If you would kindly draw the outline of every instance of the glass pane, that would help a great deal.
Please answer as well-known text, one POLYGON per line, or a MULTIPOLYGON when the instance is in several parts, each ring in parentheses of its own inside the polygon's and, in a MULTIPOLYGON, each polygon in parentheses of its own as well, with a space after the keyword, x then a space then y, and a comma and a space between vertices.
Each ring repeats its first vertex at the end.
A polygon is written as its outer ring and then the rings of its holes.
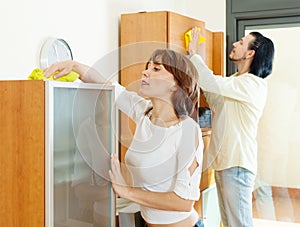
POLYGON ((272 74, 266 79, 268 82, 268 95, 264 113, 260 121, 257 139, 258 141, 258 172, 253 203, 253 215, 258 221, 264 219, 264 223, 269 226, 299 226, 300 220, 300 182, 299 177, 300 167, 299 163, 300 155, 299 151, 300 143, 299 137, 300 133, 300 80, 298 67, 299 61, 298 53, 300 52, 299 38, 300 36, 300 23, 295 23, 291 24, 284 24, 265 26, 250 26, 246 28, 245 35, 252 31, 257 31, 270 38, 274 43, 275 51, 274 66, 272 74), (297 225, 291 223, 298 223, 297 225))
POLYGON ((111 189, 108 174, 110 160, 110 156, 114 148, 113 144, 111 91, 107 90, 64 88, 54 88, 54 162, 54 227, 74 227, 78 226, 83 227, 106 227, 111 226, 111 219, 115 217, 113 207, 114 199, 111 189))

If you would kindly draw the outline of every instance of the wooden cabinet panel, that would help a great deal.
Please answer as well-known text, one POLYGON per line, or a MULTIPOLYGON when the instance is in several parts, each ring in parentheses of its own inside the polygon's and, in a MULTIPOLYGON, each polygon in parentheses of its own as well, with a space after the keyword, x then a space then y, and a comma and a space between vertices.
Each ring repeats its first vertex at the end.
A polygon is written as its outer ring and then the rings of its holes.
MULTIPOLYGON (((125 14, 121 15, 120 42, 120 62, 121 70, 120 74, 121 82, 123 85, 127 86, 141 79, 142 70, 145 68, 145 64, 153 51, 158 48, 167 48, 167 14, 164 12, 158 12, 156 13, 145 13, 125 14)), ((128 89, 137 91, 138 87, 132 84, 128 89)))
MULTIPOLYGON (((132 91, 137 91, 139 90, 142 72, 145 68, 145 64, 154 50, 161 48, 167 48, 167 16, 166 12, 151 12, 149 13, 143 13, 125 14, 121 15, 120 40, 120 65, 121 69, 120 74, 120 81, 123 86, 132 91)), ((120 155, 121 161, 124 161, 124 157, 129 145, 130 145, 135 128, 135 126, 132 120, 122 113, 120 113, 121 124, 120 129, 121 133, 120 138, 120 155)))
POLYGON ((1 97, 0 102, 1 107, 0 112, 1 125, 0 136, 1 145, 0 154, 0 193, 0 226, 14 227, 15 226, 44 226, 44 147, 44 124, 45 120, 44 105, 44 85, 42 81, 0 81, 0 88, 1 97))
POLYGON ((141 12, 143 13, 123 14, 121 16, 121 46, 136 42, 152 41, 167 42, 167 16, 166 12, 149 12, 145 13, 141 12))
POLYGON ((215 75, 219 75, 224 76, 224 37, 224 33, 222 32, 214 32, 213 35, 213 50, 212 48, 213 54, 213 66, 212 68, 215 75))

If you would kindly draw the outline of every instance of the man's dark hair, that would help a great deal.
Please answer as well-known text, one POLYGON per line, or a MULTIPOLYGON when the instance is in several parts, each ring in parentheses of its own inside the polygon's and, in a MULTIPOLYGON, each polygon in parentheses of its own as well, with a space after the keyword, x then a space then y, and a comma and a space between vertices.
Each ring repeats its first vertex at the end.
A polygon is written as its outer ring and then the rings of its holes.
POLYGON ((274 46, 272 41, 268 38, 263 36, 261 33, 257 32, 251 32, 250 35, 254 36, 255 40, 249 44, 249 48, 250 50, 254 50, 255 52, 254 58, 250 67, 250 73, 262 78, 266 78, 272 71, 274 55, 274 46))

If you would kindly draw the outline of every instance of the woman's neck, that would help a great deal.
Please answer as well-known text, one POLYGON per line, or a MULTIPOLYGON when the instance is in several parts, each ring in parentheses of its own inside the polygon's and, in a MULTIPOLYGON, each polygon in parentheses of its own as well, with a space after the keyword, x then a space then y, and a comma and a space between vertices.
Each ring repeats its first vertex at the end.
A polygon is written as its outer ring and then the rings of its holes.
POLYGON ((150 118, 151 122, 158 126, 167 127, 174 125, 176 125, 180 120, 177 116, 175 112, 174 108, 172 104, 162 100, 151 100, 152 102, 153 107, 152 112, 150 118))

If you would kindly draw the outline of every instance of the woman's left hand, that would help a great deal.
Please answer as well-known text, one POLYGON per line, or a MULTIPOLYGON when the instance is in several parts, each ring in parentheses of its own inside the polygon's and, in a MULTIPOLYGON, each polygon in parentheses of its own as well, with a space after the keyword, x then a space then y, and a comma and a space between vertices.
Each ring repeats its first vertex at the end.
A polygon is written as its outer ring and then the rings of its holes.
POLYGON ((111 157, 111 170, 109 170, 109 174, 112 184, 113 189, 116 194, 123 198, 127 198, 129 192, 131 188, 126 182, 122 174, 121 170, 120 163, 116 155, 117 154, 112 154, 111 157))

